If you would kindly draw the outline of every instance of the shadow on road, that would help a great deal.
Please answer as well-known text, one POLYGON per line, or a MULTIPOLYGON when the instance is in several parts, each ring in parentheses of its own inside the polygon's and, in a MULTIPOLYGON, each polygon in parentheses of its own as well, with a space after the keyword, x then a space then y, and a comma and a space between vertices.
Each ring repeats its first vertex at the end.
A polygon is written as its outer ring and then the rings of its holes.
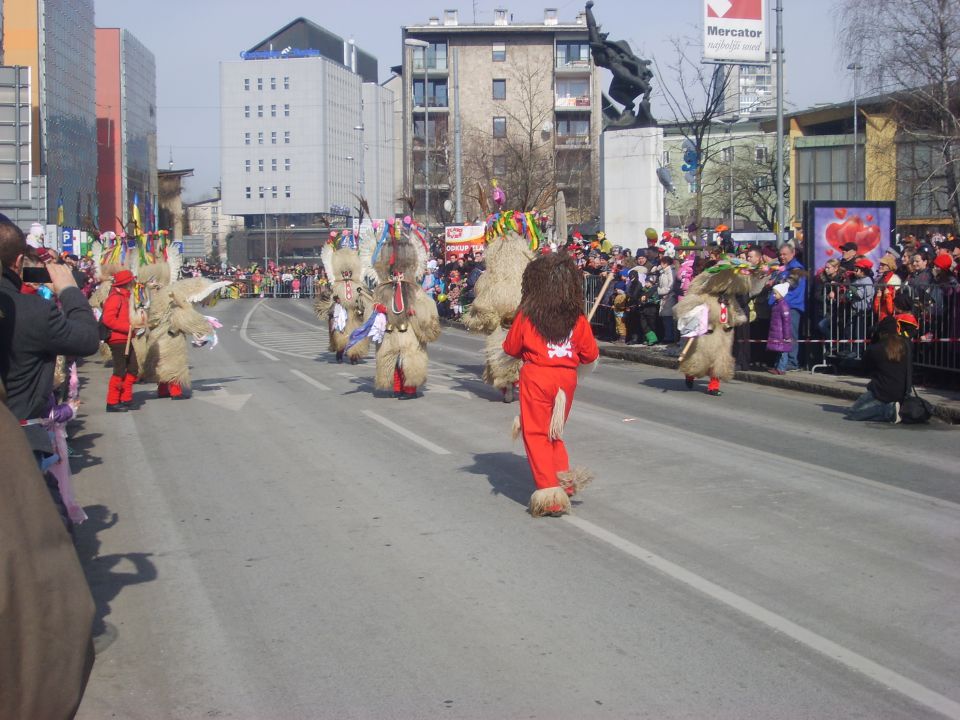
POLYGON ((98 440, 102 437, 102 433, 83 433, 85 423, 82 417, 71 421, 69 426, 70 434, 68 445, 71 452, 70 463, 71 470, 75 474, 82 470, 102 464, 101 458, 91 453, 98 440))
POLYGON ((529 497, 533 490, 533 485, 527 460, 523 457, 510 452, 474 454, 474 464, 461 469, 471 474, 485 476, 491 487, 491 493, 495 495, 503 495, 524 507, 528 505, 529 497))
MULTIPOLYGON (((678 391, 691 392, 686 388, 683 376, 674 375, 670 377, 661 377, 645 379, 641 384, 644 386, 664 392, 678 391)), ((706 386, 706 381, 701 381, 697 384, 706 386)))
POLYGON ((111 611, 110 604, 126 586, 150 582, 157 578, 157 569, 150 559, 151 553, 134 553, 99 555, 100 542, 99 534, 117 524, 119 516, 101 504, 85 507, 88 519, 76 528, 76 549, 96 606, 93 630, 95 646, 98 652, 106 648, 116 637, 116 629, 105 620, 111 611), (125 559, 134 567, 132 571, 116 571, 125 559))

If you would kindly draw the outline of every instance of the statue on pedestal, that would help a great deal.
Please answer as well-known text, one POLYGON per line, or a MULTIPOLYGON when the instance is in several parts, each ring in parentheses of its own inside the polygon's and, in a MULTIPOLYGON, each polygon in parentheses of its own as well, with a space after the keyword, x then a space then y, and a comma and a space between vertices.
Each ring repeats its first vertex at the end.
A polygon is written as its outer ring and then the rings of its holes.
POLYGON ((592 12, 593 0, 586 2, 586 16, 591 52, 596 65, 610 70, 613 75, 608 94, 603 94, 602 110, 606 121, 604 130, 613 129, 655 127, 657 123, 650 109, 651 82, 653 75, 649 61, 635 55, 626 41, 609 41, 607 33, 601 33, 592 12), (624 106, 622 111, 615 106, 612 100, 624 106), (638 96, 643 96, 635 108, 634 102, 638 96))

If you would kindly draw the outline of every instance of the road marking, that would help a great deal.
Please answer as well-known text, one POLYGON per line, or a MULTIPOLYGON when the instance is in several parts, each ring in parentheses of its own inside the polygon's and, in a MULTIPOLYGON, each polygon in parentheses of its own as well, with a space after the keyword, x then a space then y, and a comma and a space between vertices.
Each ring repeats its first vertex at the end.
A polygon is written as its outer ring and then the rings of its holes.
POLYGON ((399 425, 369 410, 363 410, 363 414, 390 429, 425 448, 438 455, 450 455, 449 451, 427 440, 399 425))
POLYGON ((343 377, 350 378, 352 379, 357 377, 355 374, 347 372, 338 372, 337 375, 343 377))
POLYGON ((261 349, 260 353, 270 360, 275 361, 279 361, 279 359, 265 350, 261 349))
POLYGON ((870 679, 954 720, 960 720, 960 704, 916 682, 766 609, 759 605, 588 521, 568 514, 563 519, 580 530, 608 544, 654 569, 786 636, 870 679))
POLYGON ((321 330, 318 326, 319 320, 313 323, 308 322, 287 313, 275 309, 265 304, 264 309, 270 312, 286 317, 309 327, 315 332, 321 330))
POLYGON ((317 388, 328 392, 331 388, 323 384, 302 372, 291 368, 291 373, 317 388))
POLYGON ((229 410, 235 411, 239 411, 252 396, 251 394, 232 394, 223 387, 217 387, 217 388, 194 393, 193 397, 199 400, 210 403, 229 410))

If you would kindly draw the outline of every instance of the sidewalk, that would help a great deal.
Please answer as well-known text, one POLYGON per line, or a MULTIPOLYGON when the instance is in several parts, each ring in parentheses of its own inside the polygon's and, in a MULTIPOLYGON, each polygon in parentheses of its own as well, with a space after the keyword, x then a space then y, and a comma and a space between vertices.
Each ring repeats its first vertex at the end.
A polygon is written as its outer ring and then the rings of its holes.
MULTIPOLYGON (((844 375, 835 375, 822 372, 812 373, 806 369, 780 376, 761 371, 737 371, 734 376, 736 380, 854 401, 864 392, 868 382, 867 378, 844 375)), ((680 347, 660 345, 650 347, 622 345, 599 341, 601 356, 668 368, 676 372, 680 347)), ((949 423, 960 423, 960 393, 946 390, 918 387, 918 394, 933 405, 935 417, 949 423)))

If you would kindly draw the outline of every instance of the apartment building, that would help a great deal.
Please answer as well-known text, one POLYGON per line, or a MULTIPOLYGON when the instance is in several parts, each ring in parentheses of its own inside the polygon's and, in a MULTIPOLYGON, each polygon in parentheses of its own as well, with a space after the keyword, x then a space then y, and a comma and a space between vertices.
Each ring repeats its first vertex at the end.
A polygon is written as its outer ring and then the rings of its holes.
POLYGON ((599 137, 602 130, 599 78, 590 53, 584 13, 569 21, 560 20, 557 9, 547 8, 540 20, 516 22, 508 9, 495 9, 492 23, 463 23, 457 10, 448 10, 424 24, 403 27, 404 55, 401 70, 403 93, 403 165, 401 194, 413 197, 417 213, 434 225, 473 220, 482 214, 477 202, 478 186, 487 192, 496 178, 506 194, 508 208, 552 207, 556 190, 564 191, 570 222, 588 221, 599 213, 599 137))

